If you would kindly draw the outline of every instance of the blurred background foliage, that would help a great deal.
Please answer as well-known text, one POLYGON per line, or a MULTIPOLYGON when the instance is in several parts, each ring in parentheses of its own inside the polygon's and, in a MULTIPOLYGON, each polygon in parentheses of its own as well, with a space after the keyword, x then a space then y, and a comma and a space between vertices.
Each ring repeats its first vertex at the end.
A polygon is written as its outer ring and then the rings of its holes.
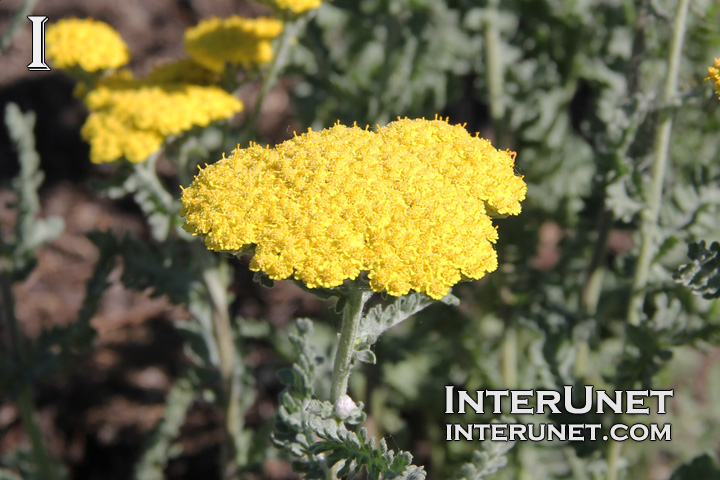
MULTIPOLYGON (((720 102, 704 79, 714 57, 720 56, 720 4, 712 0, 691 1, 679 71, 678 92, 667 102, 663 95, 678 2, 667 0, 513 0, 507 1, 333 0, 309 15, 279 75, 292 98, 292 126, 324 128, 335 122, 382 125, 400 116, 431 118, 438 113, 517 152, 516 166, 530 186, 521 216, 499 220, 499 269, 485 279, 455 288, 460 306, 436 304, 386 333, 374 347, 377 364, 362 364, 351 379, 351 395, 365 404, 367 429, 394 449, 410 451, 432 478, 563 479, 720 479, 716 460, 720 451, 720 313, 718 302, 720 219, 720 102), (514 421, 574 423, 672 423, 672 442, 582 442, 517 442, 515 446, 445 441, 445 423, 486 423, 499 416, 445 415, 444 385, 481 389, 557 389, 588 384, 604 389, 675 389, 668 414, 645 417, 518 416, 514 421), (642 212, 650 204, 658 127, 670 111, 674 119, 658 223, 643 231, 642 212), (640 245, 649 234, 654 246, 640 305, 640 322, 628 321, 640 245)), ((121 280, 130 288, 152 291, 188 308, 197 318, 211 315, 195 270, 177 259, 198 255, 186 240, 165 240, 175 207, 159 213, 138 174, 113 194, 118 198, 130 193, 162 233, 139 239, 97 235, 91 239, 102 253, 80 321, 87 326, 107 275, 109 257, 122 257, 125 270, 121 280)), ((172 445, 198 392, 210 405, 218 395, 219 354, 212 351, 212 327, 201 323, 183 325, 187 365, 167 397, 168 411, 138 464, 136 478, 163 478, 166 463, 183 454, 172 445)), ((243 360, 261 351, 270 366, 288 365, 297 359, 288 339, 290 325, 247 318, 242 305, 260 290, 246 283, 246 263, 232 262, 233 272, 221 272, 236 295, 231 313, 238 360, 233 377, 243 388, 243 415, 262 402, 273 404, 280 387, 263 366, 243 367, 243 360)), ((19 234, 3 244, 3 257, 21 264, 2 267, 12 275, 27 274, 33 252, 63 227, 55 218, 31 223, 38 208, 31 192, 38 187, 37 166, 27 146, 18 145, 21 173, 17 184, 19 234)), ((250 475, 269 477, 266 460, 279 457, 268 440, 272 419, 244 424, 237 435, 244 446, 237 463, 250 475)), ((22 382, 47 382, 48 353, 70 344, 91 348, 91 335, 64 335, 54 330, 34 341, 36 356, 22 359, 43 367, 22 382)), ((175 145, 184 166, 215 161, 214 153, 235 144, 219 145, 213 135, 223 127, 212 127, 175 145)), ((313 343, 320 356, 330 357, 339 320, 330 303, 316 312, 313 343)), ((9 393, 12 369, 8 360, 0 386, 9 393)), ((8 108, 8 128, 20 123, 19 113, 8 108)), ((222 269, 223 261, 204 256, 205 267, 222 269)), ((252 140, 275 141, 279 135, 263 131, 252 140)), ((21 455, 4 459, 6 465, 22 465, 21 455)), ((316 371, 318 393, 328 388, 316 371)))
MULTIPOLYGON (((518 152, 517 168, 530 186, 521 216, 500 221, 500 269, 485 280, 455 289, 462 300, 461 313, 442 307, 430 309, 411 324, 390 332, 377 346, 378 367, 366 369, 369 412, 385 432, 404 440, 430 438, 431 467, 449 475, 457 458, 468 457, 477 446, 462 442, 443 443, 444 422, 472 422, 467 414, 451 420, 444 415, 442 391, 436 386, 450 383, 475 388, 550 388, 591 383, 607 388, 629 386, 676 388, 676 412, 655 420, 673 424, 673 443, 626 445, 627 478, 665 478, 670 465, 691 459, 699 451, 718 451, 720 409, 700 403, 684 387, 689 370, 718 369, 710 346, 718 341, 718 305, 695 296, 671 277, 687 259, 688 243, 720 236, 717 149, 720 139, 717 99, 703 80, 720 47, 720 6, 715 2, 692 2, 680 68, 678 96, 667 106, 661 97, 677 2, 577 1, 443 2, 399 1, 333 2, 321 8, 294 53, 295 94, 299 117, 312 126, 326 126, 335 121, 382 124, 396 116, 431 116, 438 111, 518 152), (639 214, 647 204, 658 116, 664 109, 672 109, 675 119, 659 221, 644 310, 647 320, 639 328, 627 325, 626 314, 640 240, 639 214), (678 412, 705 412, 703 424, 684 421, 678 412), (501 76, 501 89, 492 91, 493 75, 501 76), (501 72, 492 72, 495 57, 501 72)), ((492 478, 605 478, 603 443, 567 445, 519 443, 511 452, 510 466, 492 478)), ((719 392, 708 372, 702 394, 717 398, 719 392)), ((706 286, 714 266, 699 281, 706 286)))

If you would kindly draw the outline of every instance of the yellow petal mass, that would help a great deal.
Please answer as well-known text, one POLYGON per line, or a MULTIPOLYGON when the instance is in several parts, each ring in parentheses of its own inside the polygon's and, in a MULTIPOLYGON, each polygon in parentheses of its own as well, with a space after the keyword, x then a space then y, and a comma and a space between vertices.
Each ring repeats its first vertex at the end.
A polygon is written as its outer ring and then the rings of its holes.
POLYGON ((271 41, 281 33, 283 28, 282 22, 273 18, 245 18, 238 16, 234 16, 226 18, 213 17, 199 22, 196 26, 186 30, 184 38, 186 52, 198 63, 215 72, 223 72, 226 63, 237 64, 248 66, 264 63, 270 61, 273 55, 271 41))
POLYGON ((129 59, 129 51, 126 44, 118 33, 110 26, 104 22, 91 19, 84 19, 71 18, 59 20, 56 24, 48 26, 45 37, 46 51, 46 56, 55 67, 63 69, 78 67, 87 72, 95 72, 101 70, 118 68, 128 63, 129 59))
POLYGON ((82 137, 91 144, 90 157, 93 163, 102 163, 116 161, 123 157, 132 162, 141 162, 158 149, 167 137, 181 133, 195 127, 204 127, 212 122, 230 117, 243 109, 242 102, 219 87, 179 83, 165 83, 152 78, 146 79, 135 79, 120 74, 106 80, 86 95, 85 102, 91 113, 81 131, 82 137))
POLYGON ((339 125, 320 131, 309 131, 270 149, 255 145, 234 151, 231 156, 201 170, 182 196, 182 215, 186 217, 185 230, 205 237, 207 247, 217 251, 238 251, 248 246, 255 246, 250 269, 264 272, 274 279, 293 277, 311 287, 332 288, 367 271, 371 289, 399 296, 414 290, 439 299, 463 278, 479 278, 497 268, 497 256, 493 246, 498 237, 490 214, 518 214, 527 190, 524 181, 514 174, 514 153, 495 149, 487 140, 469 134, 463 127, 441 120, 401 119, 375 131, 339 125))

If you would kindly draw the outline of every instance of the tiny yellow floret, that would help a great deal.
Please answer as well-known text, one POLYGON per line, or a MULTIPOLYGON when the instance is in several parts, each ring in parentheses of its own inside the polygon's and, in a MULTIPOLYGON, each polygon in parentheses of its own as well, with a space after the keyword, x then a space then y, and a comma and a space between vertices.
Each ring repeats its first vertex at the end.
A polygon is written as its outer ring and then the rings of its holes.
POLYGON ((60 20, 56 23, 48 27, 45 37, 46 51, 46 56, 55 67, 63 69, 78 67, 87 72, 94 72, 107 69, 116 69, 128 63, 130 57, 128 47, 119 34, 110 26, 104 22, 91 19, 84 19, 70 18, 60 20))
POLYGON ((199 22, 196 26, 186 30, 184 38, 186 52, 198 63, 215 72, 223 72, 226 63, 240 64, 246 67, 269 62, 273 56, 271 41, 281 33, 283 28, 282 22, 273 18, 245 18, 238 16, 234 16, 226 18, 213 17, 199 22))
POLYGON ((709 80, 713 82, 714 86, 715 93, 719 95, 720 99, 720 58, 715 58, 714 65, 708 68, 708 75, 704 80, 709 80))
POLYGON ((463 278, 477 279, 497 268, 497 255, 493 247, 498 237, 490 214, 518 214, 527 190, 524 181, 514 174, 514 153, 495 149, 487 140, 471 135, 460 125, 450 125, 445 120, 401 119, 375 131, 339 125, 318 132, 310 131, 269 149, 254 144, 201 170, 190 185, 183 190, 181 215, 186 216, 185 230, 205 237, 207 247, 216 251, 239 251, 251 245, 255 249, 250 268, 277 280, 293 277, 311 287, 333 288, 367 271, 371 289, 399 296, 415 290, 438 300, 463 278))

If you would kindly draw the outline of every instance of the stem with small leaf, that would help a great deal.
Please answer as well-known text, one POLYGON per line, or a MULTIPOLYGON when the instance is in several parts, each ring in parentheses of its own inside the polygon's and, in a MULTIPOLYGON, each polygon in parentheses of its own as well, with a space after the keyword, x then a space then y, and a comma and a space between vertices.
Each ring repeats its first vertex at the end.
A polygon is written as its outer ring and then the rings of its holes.
POLYGON ((668 69, 661 101, 663 106, 655 135, 654 154, 651 177, 651 188, 647 206, 641 213, 641 240, 640 251, 632 285, 632 293, 627 313, 627 323, 636 326, 640 324, 642 311, 652 258, 656 248, 658 223, 662 197, 663 186, 667 167, 673 119, 671 105, 677 96, 677 87, 682 49, 686 27, 686 21, 689 4, 689 0, 679 0, 674 22, 672 40, 668 62, 668 69))
POLYGON ((210 305, 215 344, 218 352, 219 369, 222 385, 221 389, 225 436, 221 450, 221 458, 222 478, 229 479, 236 478, 239 465, 237 461, 240 446, 237 442, 241 435, 243 427, 243 416, 239 394, 239 385, 235 374, 239 356, 235 345, 230 316, 228 310, 229 304, 225 279, 228 275, 228 264, 221 259, 216 266, 204 266, 202 276, 210 305))
MULTIPOLYGON (((628 324, 635 326, 640 325, 652 258, 655 249, 663 187, 668 161, 673 119, 670 105, 676 99, 682 49, 686 27, 686 21, 690 0, 679 0, 674 21, 670 51, 668 59, 668 68, 661 100, 663 106, 655 135, 654 154, 651 176, 651 188, 647 207, 641 212, 641 246, 633 280, 631 297, 629 302, 626 319, 628 324)), ((617 480, 617 472, 621 449, 621 443, 614 441, 608 446, 608 468, 606 480, 617 480)))
POLYGON ((332 380, 331 393, 331 401, 334 402, 347 393, 348 384, 359 326, 363 311, 363 307, 373 292, 355 287, 349 289, 346 298, 346 302, 342 310, 342 325, 337 352, 335 358, 332 380))
POLYGON ((288 52, 288 47, 292 39, 296 37, 297 33, 304 23, 303 19, 290 22, 287 22, 278 41, 278 46, 261 85, 259 92, 252 111, 249 116, 244 127, 245 134, 249 136, 256 134, 256 126, 264 99, 270 90, 274 85, 279 72, 284 66, 287 60, 288 52))

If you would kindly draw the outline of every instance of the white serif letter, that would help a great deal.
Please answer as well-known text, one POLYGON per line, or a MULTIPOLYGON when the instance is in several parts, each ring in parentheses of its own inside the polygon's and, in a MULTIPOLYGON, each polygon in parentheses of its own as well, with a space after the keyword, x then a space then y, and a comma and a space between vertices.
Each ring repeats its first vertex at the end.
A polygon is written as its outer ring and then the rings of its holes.
POLYGON ((48 18, 47 16, 36 15, 32 15, 27 17, 32 23, 32 61, 28 66, 28 70, 33 71, 46 71, 51 70, 49 66, 45 64, 45 32, 44 25, 48 18))

